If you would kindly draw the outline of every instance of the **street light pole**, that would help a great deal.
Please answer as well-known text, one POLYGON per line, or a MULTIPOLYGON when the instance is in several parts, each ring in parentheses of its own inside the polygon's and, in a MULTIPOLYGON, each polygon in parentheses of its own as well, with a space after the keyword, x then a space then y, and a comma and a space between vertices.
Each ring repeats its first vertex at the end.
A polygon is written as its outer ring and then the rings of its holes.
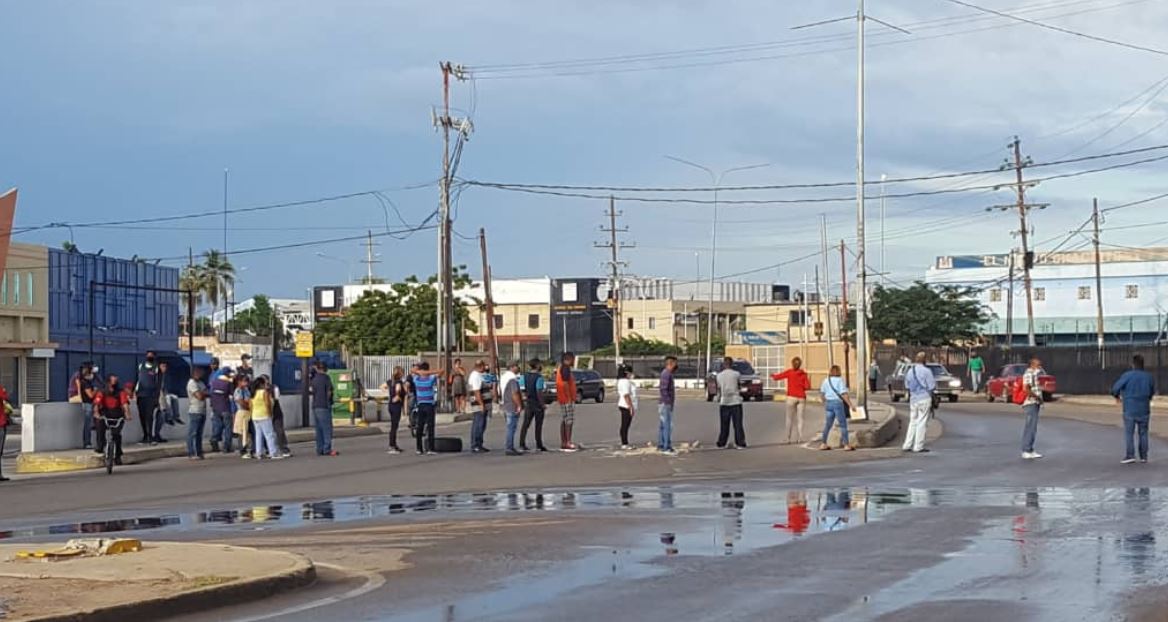
POLYGON ((707 325, 706 371, 707 375, 712 371, 712 345, 714 308, 714 291, 715 279, 719 188, 724 177, 730 173, 767 167, 770 163, 762 163, 725 169, 719 173, 708 167, 677 157, 666 155, 667 159, 705 171, 709 176, 713 185, 713 209, 711 243, 711 254, 709 282, 710 289, 708 298, 707 325))

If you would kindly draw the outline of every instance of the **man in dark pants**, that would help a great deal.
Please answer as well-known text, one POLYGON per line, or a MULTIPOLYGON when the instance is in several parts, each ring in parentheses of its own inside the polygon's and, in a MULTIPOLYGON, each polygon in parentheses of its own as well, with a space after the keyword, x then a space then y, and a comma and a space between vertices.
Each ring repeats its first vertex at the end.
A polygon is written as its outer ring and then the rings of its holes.
POLYGON ((161 388, 161 380, 153 351, 146 351, 145 362, 138 366, 136 383, 134 389, 142 430, 142 439, 140 444, 149 444, 153 435, 153 418, 158 407, 161 388))
POLYGON ((332 415, 332 407, 334 399, 334 388, 324 363, 318 360, 314 367, 314 374, 310 380, 310 390, 312 397, 312 411, 315 433, 315 443, 317 456, 338 456, 337 452, 332 447, 333 426, 332 415))
POLYGON ((743 418, 743 401, 740 391, 740 373, 733 369, 733 361, 732 357, 726 357, 723 362, 723 369, 717 374, 716 379, 718 389, 720 424, 720 430, 716 447, 723 448, 727 447, 731 425, 733 425, 735 440, 734 449, 745 449, 746 445, 743 418))
POLYGON ((1132 361, 1132 368, 1123 374, 1115 383, 1111 392, 1117 402, 1122 403, 1125 433, 1125 456, 1121 463, 1128 464, 1136 462, 1136 447, 1132 435, 1138 435, 1139 461, 1146 464, 1148 457, 1148 433, 1151 401, 1156 392, 1154 376, 1144 370, 1145 362, 1142 355, 1136 354, 1132 361))
POLYGON ((431 371, 427 362, 422 362, 413 373, 413 382, 416 393, 416 447, 418 455, 434 453, 435 435, 435 403, 443 370, 431 371))
MULTIPOLYGON (((126 423, 131 420, 128 392, 119 385, 119 378, 115 375, 110 375, 107 380, 107 384, 104 389, 95 395, 95 416, 99 415, 109 419, 124 419, 126 423)), ((110 427, 110 442, 115 443, 115 464, 122 464, 123 449, 122 444, 122 431, 125 424, 115 427, 110 427)), ((107 425, 103 419, 97 419, 96 424, 96 451, 103 454, 105 449, 107 425)))
POLYGON ((526 452, 528 448, 526 442, 529 427, 534 420, 534 438, 537 450, 541 452, 548 451, 543 442, 542 432, 545 415, 544 394, 546 386, 546 382, 543 376, 541 363, 538 358, 533 358, 529 363, 529 371, 524 374, 522 387, 524 391, 526 401, 523 420, 520 433, 520 450, 526 452))
POLYGON ((210 383, 210 398, 212 418, 210 443, 212 452, 222 452, 228 454, 232 452, 233 430, 233 402, 232 398, 234 377, 231 367, 225 367, 213 373, 210 383))

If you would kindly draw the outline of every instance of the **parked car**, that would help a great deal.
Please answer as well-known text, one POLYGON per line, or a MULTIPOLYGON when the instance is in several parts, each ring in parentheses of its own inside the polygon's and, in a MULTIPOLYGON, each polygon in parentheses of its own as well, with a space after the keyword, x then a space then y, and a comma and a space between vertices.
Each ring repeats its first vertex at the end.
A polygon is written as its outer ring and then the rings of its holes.
MULTIPOLYGON (((573 370, 573 374, 577 387, 576 403, 581 403, 586 399, 591 399, 598 403, 603 403, 605 398, 605 387, 603 379, 598 372, 591 370, 573 370)), ((554 373, 547 378, 544 402, 550 404, 557 400, 557 393, 554 373)))
MULTIPOLYGON (((996 375, 990 376, 986 384, 986 396, 988 401, 992 402, 998 399, 1009 402, 1011 400, 1013 388, 1018 379, 1022 377, 1028 368, 1028 364, 1011 364, 1002 367, 996 375)), ((1044 401, 1052 400, 1057 388, 1056 378, 1052 375, 1044 373, 1039 376, 1039 382, 1044 401)))
MULTIPOLYGON (((946 399, 950 402, 957 402, 963 389, 962 381, 949 373, 943 365, 935 363, 929 363, 925 365, 933 374, 936 384, 935 397, 946 399)), ((905 376, 913 367, 913 363, 899 362, 892 375, 887 378, 886 384, 891 400, 895 402, 908 396, 908 392, 905 385, 905 376)))
MULTIPOLYGON (((762 402, 765 398, 762 377, 758 375, 750 363, 742 358, 732 362, 732 368, 740 373, 739 390, 744 400, 754 399, 762 402)), ((716 373, 712 373, 706 376, 707 402, 712 401, 716 398, 718 391, 716 373)))

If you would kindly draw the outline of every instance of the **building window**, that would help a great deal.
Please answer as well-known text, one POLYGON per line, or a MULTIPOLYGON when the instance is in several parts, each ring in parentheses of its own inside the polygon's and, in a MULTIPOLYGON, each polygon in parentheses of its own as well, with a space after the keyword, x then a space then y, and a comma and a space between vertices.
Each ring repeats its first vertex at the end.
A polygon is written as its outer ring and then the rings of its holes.
POLYGON ((1091 287, 1087 286, 1081 286, 1077 288, 1077 298, 1080 300, 1091 300, 1091 287))
POLYGON ((628 330, 633 330, 634 328, 634 318, 630 317, 628 318, 627 319, 627 326, 628 330))
POLYGON ((7 305, 8 303, 8 282, 7 273, 5 272, 0 280, 0 304, 7 305))
POLYGON ((1033 289, 1034 301, 1045 301, 1046 297, 1046 291, 1045 287, 1038 287, 1033 289))
POLYGON ((501 314, 494 314, 494 326, 496 330, 503 328, 504 322, 504 316, 501 314))
POLYGON ((528 314, 528 325, 529 329, 538 329, 540 325, 539 318, 539 314, 528 314))
POLYGON ((806 326, 806 316, 802 310, 798 311, 790 311, 789 314, 788 324, 791 326, 806 326))
POLYGON ((655 318, 653 317, 649 317, 647 321, 648 321, 648 329, 650 330, 654 330, 655 328, 655 318))
POLYGON ((1139 299, 1139 286, 1134 284, 1125 285, 1125 299, 1139 299))
POLYGON ((999 288, 995 288, 990 290, 989 294, 989 298, 990 302, 1001 302, 1002 298, 1002 290, 999 288))
POLYGON ((12 305, 20 305, 21 301, 21 292, 19 274, 17 273, 13 273, 12 292, 12 305))
POLYGON ((28 306, 34 306, 34 279, 33 275, 30 271, 27 275, 27 302, 26 300, 28 306))

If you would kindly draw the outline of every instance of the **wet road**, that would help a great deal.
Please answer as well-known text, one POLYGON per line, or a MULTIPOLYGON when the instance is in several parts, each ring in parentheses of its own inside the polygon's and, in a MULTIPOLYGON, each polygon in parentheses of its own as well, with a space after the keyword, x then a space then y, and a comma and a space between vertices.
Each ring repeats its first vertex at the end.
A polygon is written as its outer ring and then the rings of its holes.
MULTIPOLYGON (((318 620, 324 610, 307 608, 317 598, 346 597, 326 605, 328 618, 350 620, 770 620, 988 620, 1121 620, 1168 582, 1168 537, 1161 537, 1168 518, 1168 473, 1157 459, 1168 456, 1168 444, 1153 439, 1149 465, 1120 465, 1122 441, 1116 428, 1051 418, 1043 420, 1037 447, 1048 457, 1031 463, 1019 459, 1020 417, 1014 408, 981 404, 945 405, 941 414, 946 432, 932 454, 775 470, 766 476, 587 489, 528 489, 492 494, 342 496, 275 505, 221 504, 214 510, 179 510, 132 517, 113 527, 147 529, 176 538, 215 538, 266 546, 301 546, 308 555, 331 546, 343 534, 354 551, 394 547, 411 549, 411 570, 390 574, 390 582, 364 593, 350 582, 224 612, 183 618, 183 622, 225 619, 318 620), (436 543, 412 533, 380 532, 378 526, 428 523, 447 520, 441 532, 468 521, 487 521, 436 543)), ((78 523, 29 520, 8 534, 22 539, 79 528, 78 523)))

